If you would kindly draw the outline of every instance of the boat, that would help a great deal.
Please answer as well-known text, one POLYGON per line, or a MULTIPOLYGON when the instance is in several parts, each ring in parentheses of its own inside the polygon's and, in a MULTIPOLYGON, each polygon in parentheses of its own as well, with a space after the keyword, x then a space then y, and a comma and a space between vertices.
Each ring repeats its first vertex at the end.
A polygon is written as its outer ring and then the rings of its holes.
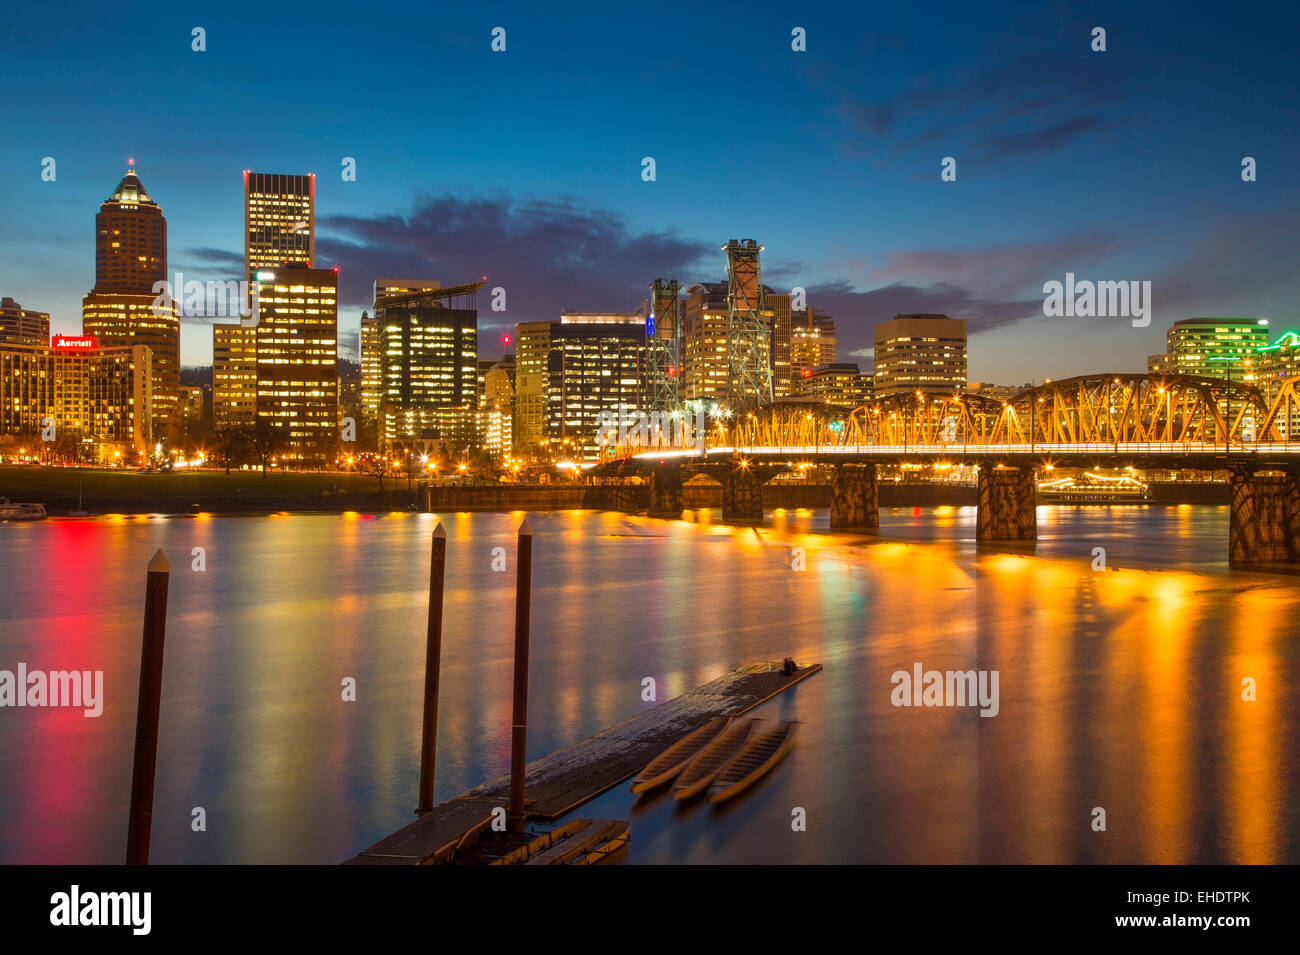
POLYGON ((88 517, 93 516, 91 512, 84 510, 83 503, 82 486, 82 482, 79 482, 78 508, 68 512, 68 516, 75 517, 88 517))
POLYGON ((600 863, 627 844, 629 824, 626 820, 594 819, 574 819, 534 836, 525 843, 517 846, 489 863, 495 865, 591 865, 600 863))
POLYGON ((30 503, 12 502, 7 498, 0 498, 0 520, 39 520, 47 517, 46 509, 42 503, 30 503))
POLYGON ((710 802, 717 803, 734 797, 749 787, 774 767, 788 752, 793 745, 797 722, 782 722, 775 729, 753 734, 737 754, 717 772, 709 787, 708 798, 710 802))
POLYGON ((707 789, 718 771, 730 761, 742 747, 759 721, 755 718, 734 722, 702 748, 682 769, 674 782, 671 793, 675 801, 688 799, 707 789))
POLYGON ((1130 475, 1111 475, 1089 472, 1085 472, 1077 477, 1067 477, 1037 482, 1038 498, 1045 503, 1080 504, 1148 504, 1152 499, 1148 485, 1130 475))
POLYGON ((631 793, 638 793, 659 787, 675 778, 693 757, 722 731, 730 721, 727 716, 715 717, 672 744, 646 766, 634 779, 630 787, 631 793))

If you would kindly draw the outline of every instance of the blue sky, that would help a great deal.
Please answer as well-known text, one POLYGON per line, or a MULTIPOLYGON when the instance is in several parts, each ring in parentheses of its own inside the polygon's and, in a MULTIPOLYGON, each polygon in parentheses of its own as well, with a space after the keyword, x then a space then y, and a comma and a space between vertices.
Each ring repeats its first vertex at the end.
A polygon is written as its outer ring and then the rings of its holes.
MULTIPOLYGON (((744 9, 659 3, 622 11, 607 5, 358 5, 174 6, 143 2, 126 7, 85 4, 14 7, 3 67, 6 126, 0 185, 0 292, 53 314, 55 331, 79 331, 81 298, 94 283, 94 213, 121 176, 128 155, 168 217, 171 271, 202 279, 235 277, 242 254, 242 170, 317 174, 318 265, 341 267, 341 342, 355 349, 357 322, 375 276, 432 277, 450 284, 482 277, 507 289, 507 311, 493 314, 480 296, 481 351, 495 356, 507 325, 576 310, 632 309, 658 275, 689 282, 722 280, 724 241, 752 237, 765 244, 764 280, 775 289, 807 288, 809 301, 837 316, 843 361, 871 346, 871 326, 901 311, 943 311, 971 322, 970 378, 1009 384, 1086 372, 1140 370, 1174 320, 1201 315, 1265 316, 1278 331, 1300 323, 1295 247, 1300 216, 1297 61, 1300 16, 1294 4, 1256 4, 1229 12, 1207 3, 1052 3, 868 5, 752 3, 744 9), (1151 280, 1154 320, 1142 330, 1122 318, 1043 318, 1042 285, 1070 271, 1090 280, 1151 280), (1241 182, 1241 157, 1256 157, 1258 181, 1241 182), (940 182, 942 157, 957 159, 957 182, 940 182), (1090 50, 1092 27, 1107 29, 1107 52, 1090 50), (340 179, 342 157, 357 159, 357 182, 340 179), (192 27, 206 29, 207 52, 191 51, 192 27), (41 159, 57 159, 57 181, 41 181, 41 159), (791 51, 793 27, 806 28, 807 52, 791 51), (641 181, 642 157, 656 158, 656 182, 641 181), (506 28, 506 52, 489 49, 495 26, 506 28)), ((210 328, 190 319, 181 330, 184 362, 210 360, 210 328)))

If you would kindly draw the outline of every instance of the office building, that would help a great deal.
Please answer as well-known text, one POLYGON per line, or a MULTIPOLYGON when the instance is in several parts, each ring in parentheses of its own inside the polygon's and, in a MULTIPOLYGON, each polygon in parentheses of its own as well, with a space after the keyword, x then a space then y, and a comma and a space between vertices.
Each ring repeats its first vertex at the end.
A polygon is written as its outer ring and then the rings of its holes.
POLYGON ((219 430, 252 427, 256 421, 258 369, 257 360, 257 327, 239 324, 213 324, 213 428, 219 430))
POLYGON ((314 175, 271 174, 244 171, 245 252, 245 275, 251 279, 256 271, 266 269, 273 271, 285 265, 298 265, 313 269, 315 262, 314 175))
POLYGON ((796 313, 792 317, 791 342, 791 376, 797 391, 799 378, 809 377, 811 370, 819 366, 834 364, 837 358, 837 338, 834 319, 811 307, 796 313))
POLYGON ((636 410, 644 406, 647 341, 643 314, 637 313, 566 313, 550 327, 546 369, 545 404, 545 445, 550 455, 557 459, 588 460, 596 458, 599 446, 597 442, 601 412, 618 413, 620 404, 636 410))
POLYGON ((334 459, 338 443, 337 274, 336 270, 289 265, 274 270, 261 269, 259 301, 260 319, 256 329, 256 406, 257 428, 269 431, 277 448, 276 457, 290 464, 310 464, 334 459))
POLYGON ((787 293, 778 293, 765 288, 763 313, 769 322, 770 340, 770 364, 774 396, 779 397, 791 394, 793 389, 792 378, 792 324, 791 295, 787 293))
POLYGON ((1268 320, 1253 318, 1193 318, 1176 322, 1167 330, 1167 352, 1159 366, 1168 374, 1221 378, 1248 383, 1254 382, 1257 374, 1256 357, 1260 348, 1269 345, 1268 320))
POLYGON ((361 381, 360 389, 361 405, 366 415, 373 420, 377 420, 381 394, 382 370, 382 351, 383 337, 378 315, 372 315, 364 310, 360 320, 359 353, 361 381))
POLYGON ((683 400, 726 400, 729 380, 728 329, 729 313, 727 283, 698 283, 688 288, 681 310, 682 332, 681 345, 682 385, 681 396, 683 400))
POLYGON ((151 353, 153 434, 161 441, 173 436, 179 395, 180 335, 176 301, 155 289, 167 279, 167 223, 160 206, 145 189, 132 165, 96 215, 96 285, 83 299, 82 314, 83 335, 93 338, 102 348, 147 346, 151 353))
POLYGON ((49 313, 25 309, 11 297, 4 297, 0 302, 0 344, 17 344, 50 345, 50 317, 49 313))
POLYGON ((821 401, 832 405, 855 408, 865 404, 872 396, 872 379, 870 375, 864 375, 856 363, 834 363, 816 367, 796 381, 796 394, 802 398, 821 401))
POLYGON ((516 323, 515 412, 513 424, 513 441, 516 452, 523 454, 537 454, 542 452, 545 440, 547 374, 552 322, 516 323))
POLYGON ((966 321, 936 314, 897 315, 894 319, 876 325, 874 331, 874 394, 882 396, 897 392, 953 393, 965 391, 967 382, 967 330, 966 321))
MULTIPOLYGON (((435 282, 414 290, 394 291, 394 286, 376 286, 375 308, 382 338, 381 387, 378 415, 381 447, 444 436, 444 431, 473 431, 478 402, 477 318, 476 295, 483 281, 442 288, 435 282)), ((466 439, 457 437, 456 444, 466 439)))

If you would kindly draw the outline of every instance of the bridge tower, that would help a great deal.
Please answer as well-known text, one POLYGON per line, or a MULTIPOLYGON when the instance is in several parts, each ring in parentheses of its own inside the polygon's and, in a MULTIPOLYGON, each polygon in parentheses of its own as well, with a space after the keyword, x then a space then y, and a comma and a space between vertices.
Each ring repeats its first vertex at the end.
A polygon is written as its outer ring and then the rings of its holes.
POLYGON ((738 241, 733 239, 721 248, 727 253, 728 293, 728 408, 735 414, 773 401, 773 386, 769 360, 770 336, 769 324, 763 317, 763 292, 759 256, 764 247, 749 239, 738 241))
POLYGON ((680 354, 679 285, 676 280, 655 279, 650 288, 646 324, 647 346, 647 398, 650 411, 674 411, 679 409, 680 354))

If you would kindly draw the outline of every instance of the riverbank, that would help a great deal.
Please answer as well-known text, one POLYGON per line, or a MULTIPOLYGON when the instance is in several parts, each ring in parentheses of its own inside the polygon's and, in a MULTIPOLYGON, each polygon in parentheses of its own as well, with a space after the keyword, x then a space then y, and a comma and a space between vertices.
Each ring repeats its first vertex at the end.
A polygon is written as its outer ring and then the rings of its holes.
POLYGON ((66 515, 79 509, 94 514, 195 513, 260 513, 284 511, 408 510, 415 502, 415 491, 407 491, 405 480, 385 479, 383 492, 374 476, 339 473, 281 472, 231 471, 205 470, 153 473, 98 469, 0 466, 0 497, 43 503, 51 516, 66 515))
MULTIPOLYGON (((602 509, 621 509, 630 500, 643 510, 648 502, 648 486, 621 487, 577 484, 448 486, 408 489, 405 479, 386 478, 382 492, 374 476, 343 473, 231 471, 205 470, 162 473, 92 469, 0 466, 0 498, 43 503, 52 517, 83 510, 92 514, 319 512, 421 510, 437 512, 602 509)), ((976 506, 976 488, 958 484, 900 484, 881 482, 878 489, 880 507, 976 506)), ((830 485, 775 481, 763 486, 765 509, 817 509, 830 507, 830 485)), ((1151 485, 1152 505, 1227 504, 1230 496, 1227 484, 1181 482, 1151 485)), ((695 481, 683 485, 683 504, 688 509, 721 508, 721 487, 715 482, 695 481)))

